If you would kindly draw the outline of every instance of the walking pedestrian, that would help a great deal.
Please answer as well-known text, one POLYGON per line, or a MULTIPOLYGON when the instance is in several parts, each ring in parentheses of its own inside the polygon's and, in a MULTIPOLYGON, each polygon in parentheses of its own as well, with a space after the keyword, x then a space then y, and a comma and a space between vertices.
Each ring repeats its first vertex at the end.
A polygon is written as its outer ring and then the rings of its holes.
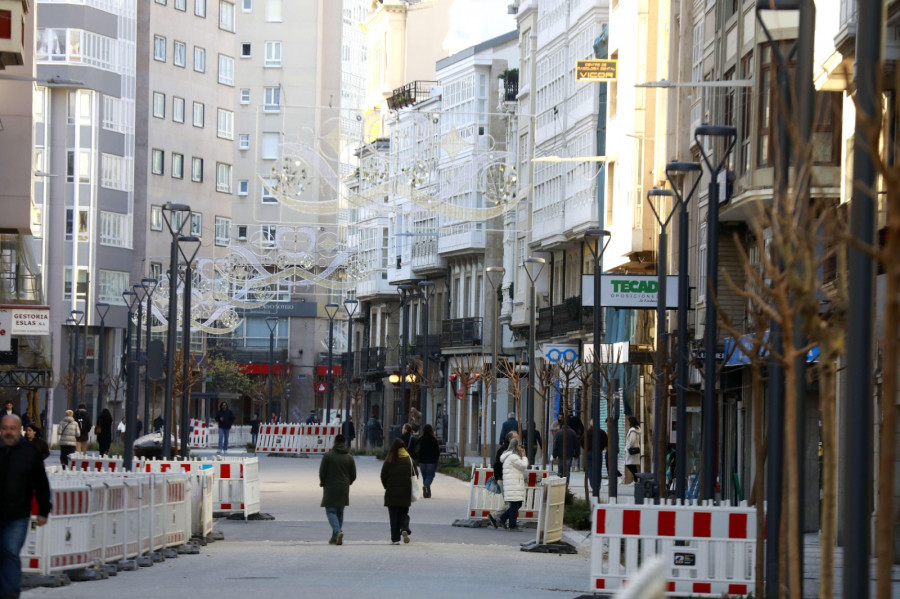
POLYGON ((0 520, 0 588, 0 598, 18 598, 21 592, 21 567, 20 554, 30 525, 33 497, 37 505, 36 526, 44 526, 52 507, 49 484, 43 462, 38 449, 22 437, 22 421, 16 414, 5 414, 0 421, 0 436, 3 442, 3 450, 0 454, 0 520))
POLYGON ((27 413, 21 413, 14 408, 14 401, 7 399, 4 404, 4 408, 1 415, 15 415, 19 417, 22 423, 23 427, 27 426, 30 422, 27 413))
POLYGON ((258 412, 254 412, 253 417, 250 422, 251 430, 250 428, 252 443, 255 449, 258 438, 260 426, 260 417, 258 412))
POLYGON ((320 486, 323 487, 323 498, 321 504, 325 509, 327 517, 332 529, 332 534, 329 544, 342 545, 344 535, 342 529, 344 513, 344 508, 349 505, 349 489, 356 478, 356 470, 354 458, 348 451, 344 435, 338 434, 335 439, 333 448, 323 456, 319 471, 320 486))
POLYGON ((501 428, 499 441, 502 445, 509 442, 507 436, 510 432, 514 431, 518 433, 519 425, 515 412, 512 411, 508 413, 507 419, 503 424, 501 428))
POLYGON ((66 410, 65 415, 59 425, 60 464, 65 468, 68 467, 68 457, 76 451, 76 440, 80 432, 78 423, 74 420, 74 412, 71 410, 66 410))
MULTIPOLYGON (((502 456, 508 449, 512 439, 519 439, 518 431, 510 431, 502 441, 498 449, 492 466, 493 470, 493 477, 503 488, 503 464, 501 460, 502 456)), ((509 508, 509 504, 504 501, 504 506, 498 510, 493 512, 489 512, 488 519, 495 529, 498 528, 498 522, 501 517, 509 508)))
POLYGON ((418 439, 414 436, 414 432, 412 427, 408 422, 402 426, 400 438, 403 440, 407 451, 414 460, 418 458, 418 439))
POLYGON ((227 454, 229 444, 230 430, 233 425, 235 419, 235 415, 229 408, 227 402, 221 402, 216 415, 216 419, 219 429, 217 454, 227 454))
POLYGON ((50 456, 50 450, 48 444, 42 439, 39 431, 35 424, 29 424, 24 428, 25 434, 25 438, 38 449, 43 460, 50 456))
POLYGON ((408 452, 402 438, 398 437, 394 441, 384 462, 380 475, 382 484, 385 490, 384 504, 388 509, 392 544, 399 545, 402 536, 403 543, 409 543, 410 527, 409 508, 411 504, 412 482, 411 478, 419 475, 412 458, 408 452))
POLYGON ((374 415, 368 419, 366 430, 367 434, 367 442, 369 446, 381 446, 383 442, 382 435, 382 426, 379 420, 374 415))
POLYGON ((307 418, 305 422, 305 424, 309 425, 318 424, 319 420, 317 416, 316 415, 315 410, 310 410, 310 413, 307 418))
POLYGON ((632 483, 636 478, 634 475, 639 472, 641 447, 640 446, 640 425, 638 420, 633 416, 628 416, 629 428, 626 434, 625 447, 625 462, 626 468, 632 473, 632 483))
POLYGON ((126 423, 126 417, 123 417, 120 422, 117 426, 117 432, 119 433, 119 437, 120 441, 124 443, 125 439, 126 423))
POLYGON ((74 414, 74 420, 78 423, 79 431, 76 437, 76 451, 83 454, 87 453, 87 445, 92 426, 92 420, 85 403, 80 403, 77 410, 74 414))
POLYGON ((566 478, 567 484, 570 476, 573 461, 579 452, 578 439, 575 431, 567 425, 563 425, 557 431, 554 437, 554 443, 552 453, 552 457, 556 459, 558 476, 566 478))
POLYGON ((511 531, 519 531, 517 520, 519 510, 525 500, 525 472, 529 466, 525 449, 520 443, 519 439, 511 439, 508 448, 500 458, 503 465, 503 492, 504 500, 510 504, 507 510, 500 516, 499 521, 511 531))
POLYGON ((341 426, 341 431, 346 440, 347 447, 350 447, 352 443, 356 436, 354 424, 350 415, 347 419, 341 426))
POLYGON ((436 471, 440 454, 440 447, 435 435, 433 426, 430 424, 425 424, 423 428, 423 434, 418 443, 418 462, 422 474, 423 488, 423 498, 432 498, 431 487, 436 471))
POLYGON ((103 456, 108 455, 112 440, 112 429, 113 419, 109 410, 105 407, 98 417, 98 421, 95 430, 97 436, 99 447, 99 453, 103 456))

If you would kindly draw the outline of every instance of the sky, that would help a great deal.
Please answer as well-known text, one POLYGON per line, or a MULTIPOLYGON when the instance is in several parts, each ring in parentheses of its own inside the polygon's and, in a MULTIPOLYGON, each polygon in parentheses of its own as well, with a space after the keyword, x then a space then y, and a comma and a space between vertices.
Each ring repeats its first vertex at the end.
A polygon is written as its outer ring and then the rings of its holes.
POLYGON ((450 29, 444 41, 443 47, 451 54, 516 29, 515 16, 507 14, 507 5, 512 4, 512 0, 454 0, 450 10, 450 29))

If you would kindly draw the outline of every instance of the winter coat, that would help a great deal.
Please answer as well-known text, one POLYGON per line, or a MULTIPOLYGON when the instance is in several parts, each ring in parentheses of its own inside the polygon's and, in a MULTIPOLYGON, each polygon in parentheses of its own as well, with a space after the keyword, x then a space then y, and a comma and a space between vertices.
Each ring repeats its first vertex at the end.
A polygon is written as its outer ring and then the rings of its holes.
POLYGON ((50 456, 50 449, 47 443, 41 438, 36 436, 33 440, 28 441, 37 448, 41 455, 41 459, 45 459, 50 456))
POLYGON ((323 497, 320 507, 344 507, 349 505, 349 488, 356 478, 356 470, 354 458, 348 451, 345 444, 341 443, 335 445, 333 449, 324 455, 321 462, 319 472, 320 487, 323 487, 323 497))
POLYGON ((572 458, 576 457, 580 454, 580 450, 578 439, 575 431, 572 428, 564 427, 558 430, 554 438, 554 444, 552 453, 552 457, 559 459, 563 454, 563 447, 565 439, 565 453, 567 458, 572 458))
POLYGON ((87 442, 92 426, 92 420, 87 410, 80 409, 75 412, 74 417, 79 426, 79 432, 76 438, 77 441, 82 442, 87 442))
POLYGON ((528 462, 527 457, 520 456, 518 453, 507 450, 501 457, 501 461, 503 464, 503 498, 505 502, 520 501, 525 501, 525 473, 528 467, 528 462))
POLYGON ((408 455, 400 457, 397 463, 384 462, 381 472, 381 481, 385 490, 384 507, 409 507, 411 503, 411 494, 412 490, 411 481, 414 471, 417 476, 418 472, 412 462, 408 455))
POLYGON ((258 435, 261 422, 259 418, 255 418, 250 421, 251 431, 251 435, 258 435))
POLYGON ((60 422, 58 429, 59 441, 59 446, 75 446, 77 438, 80 433, 79 426, 73 417, 67 416, 60 422))
POLYGON ((630 427, 626 435, 625 446, 625 465, 639 465, 641 456, 640 452, 632 454, 628 451, 630 447, 637 447, 639 450, 641 445, 640 440, 640 434, 638 428, 630 427))
POLYGON ((0 512, 5 520, 14 520, 27 518, 31 515, 33 495, 37 501, 38 515, 46 517, 52 508, 49 484, 43 461, 36 446, 21 437, 18 443, 10 447, 0 446, 0 499, 0 512))
POLYGON ((418 442, 418 462, 428 464, 437 464, 440 456, 440 447, 436 437, 424 434, 418 442))
POLYGON ((101 428, 98 434, 97 432, 98 442, 101 446, 101 447, 105 445, 108 448, 112 438, 112 432, 113 422, 112 415, 107 411, 103 411, 98 417, 98 421, 97 426, 101 428))
POLYGON ((499 442, 502 443, 506 442, 506 438, 509 432, 513 431, 518 432, 519 425, 517 419, 511 418, 513 419, 507 419, 503 424, 500 433, 500 437, 499 442))
POLYGON ((219 410, 216 415, 216 420, 218 425, 220 429, 225 430, 230 430, 235 420, 235 415, 230 409, 226 408, 225 410, 219 410))

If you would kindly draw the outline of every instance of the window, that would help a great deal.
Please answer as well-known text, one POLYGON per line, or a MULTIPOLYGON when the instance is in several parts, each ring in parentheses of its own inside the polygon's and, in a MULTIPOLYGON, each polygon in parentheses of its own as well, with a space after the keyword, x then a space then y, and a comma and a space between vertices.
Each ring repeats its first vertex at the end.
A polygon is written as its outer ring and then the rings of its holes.
POLYGON ((131 245, 131 228, 129 215, 125 214, 105 211, 100 211, 100 244, 115 247, 129 248, 131 245))
POLYGON ((173 63, 174 65, 182 68, 186 66, 186 43, 178 41, 174 41, 173 46, 173 63))
POLYGON ((162 5, 166 5, 167 4, 167 0, 155 0, 155 2, 162 5))
POLYGON ((249 192, 249 181, 245 179, 239 181, 238 186, 238 196, 247 196, 249 192))
POLYGON ((274 180, 266 178, 261 181, 261 202, 265 204, 272 204, 277 203, 277 200, 273 194, 271 190, 274 180))
POLYGON ((206 53, 204 48, 198 47, 194 47, 194 60, 193 67, 195 71, 203 73, 206 69, 206 53))
POLYGON ((133 191, 133 172, 132 165, 134 160, 130 157, 124 157, 105 153, 101 153, 101 186, 108 189, 112 189, 124 191, 133 191))
POLYGON ((247 236, 247 226, 245 225, 239 225, 237 228, 237 236, 238 240, 246 240, 247 236))
POLYGON ((150 216, 150 229, 154 231, 161 231, 163 226, 163 222, 162 211, 161 206, 155 205, 151 205, 150 216))
POLYGON ((234 32, 235 20, 235 7, 233 3, 226 0, 219 0, 219 28, 227 31, 234 32))
POLYGON ((250 138, 249 134, 239 134, 239 150, 245 150, 249 149, 250 145, 250 138))
POLYGON ((280 133, 274 132, 265 132, 262 134, 260 158, 266 160, 274 160, 279 159, 280 133))
POLYGON ((249 104, 251 100, 251 90, 248 88, 244 88, 240 90, 240 103, 244 105, 249 104))
POLYGON ((201 236, 202 232, 202 214, 195 212, 191 212, 190 217, 190 235, 201 236))
POLYGON ((153 92, 153 116, 156 118, 165 118, 165 94, 158 92, 153 92))
POLYGON ((241 43, 241 57, 248 58, 252 56, 252 43, 241 43))
MULTIPOLYGON (((88 271, 86 268, 77 268, 76 300, 86 300, 89 280, 88 271)), ((72 267, 66 267, 64 273, 64 295, 65 299, 72 299, 72 294, 73 278, 72 267)), ((123 287, 117 291, 121 294, 123 287)))
POLYGON ((224 193, 231 193, 231 165, 220 163, 216 163, 216 191, 224 193))
POLYGON ((192 181, 197 182, 203 182, 203 159, 196 157, 192 157, 192 181))
POLYGON ((91 175, 91 150, 69 150, 67 153, 67 182, 89 183, 91 175))
POLYGON ((230 241, 230 229, 231 223, 230 219, 224 217, 216 216, 215 219, 215 245, 220 246, 227 246, 230 241))
POLYGON ((205 108, 203 103, 199 102, 193 102, 193 125, 200 128, 204 127, 205 113, 205 108))
POLYGON ((266 21, 273 22, 282 22, 282 0, 266 0, 266 21))
POLYGON ((194 0, 194 14, 199 17, 206 18, 207 6, 206 0, 194 0))
POLYGON ((262 247, 270 248, 275 247, 277 229, 276 225, 262 225, 261 228, 261 239, 260 239, 262 247))
POLYGON ((118 305, 122 298, 121 294, 123 290, 128 289, 130 273, 123 271, 116 271, 100 269, 98 273, 98 300, 118 305))
POLYGON ((151 173, 158 175, 162 175, 164 172, 164 151, 160 149, 152 149, 152 154, 151 173))
POLYGON ((150 262, 149 274, 150 278, 154 278, 158 281, 161 277, 162 273, 162 264, 158 262, 150 262))
POLYGON ((233 140, 233 133, 234 113, 231 111, 219 108, 217 111, 217 137, 225 139, 233 140))
POLYGON ((265 60, 264 67, 282 67, 282 43, 279 41, 267 41, 265 44, 265 60))
POLYGON ((280 107, 281 87, 265 87, 264 108, 263 106, 264 112, 280 112, 280 107))
POLYGON ((705 301, 705 294, 707 282, 707 223, 700 223, 698 250, 698 271, 697 298, 699 302, 705 301))
POLYGON ((178 10, 186 12, 186 0, 174 0, 174 6, 176 10, 178 10))
POLYGON ((234 58, 220 54, 218 58, 218 82, 227 85, 234 85, 234 58))
POLYGON ((174 178, 183 179, 184 158, 183 154, 176 153, 172 153, 172 157, 171 176, 174 178))
POLYGON ((252 0, 242 0, 242 8, 243 12, 251 12, 252 10, 252 0))
POLYGON ((166 38, 158 35, 154 35, 154 60, 165 62, 166 60, 166 44, 167 46, 166 38))
POLYGON ((77 241, 87 241, 89 229, 89 214, 87 209, 79 209, 76 216, 76 210, 72 208, 66 208, 66 224, 65 235, 67 241, 72 241, 76 230, 77 230, 77 241))
POLYGON ((172 118, 174 122, 184 123, 185 115, 184 113, 185 109, 185 102, 184 98, 173 97, 172 118))

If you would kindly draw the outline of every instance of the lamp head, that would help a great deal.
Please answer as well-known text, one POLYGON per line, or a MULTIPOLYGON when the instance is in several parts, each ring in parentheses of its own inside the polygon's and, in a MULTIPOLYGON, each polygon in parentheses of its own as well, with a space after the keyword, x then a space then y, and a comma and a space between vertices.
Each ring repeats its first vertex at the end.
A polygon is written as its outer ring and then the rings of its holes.
POLYGON ((768 10, 776 11, 789 10, 800 10, 800 3, 794 0, 757 0, 755 10, 758 12, 768 10))
POLYGON ((540 275, 546 263, 546 260, 542 258, 530 257, 525 259, 523 263, 526 273, 532 284, 534 284, 537 279, 540 275))
POLYGON ((137 296, 134 291, 127 290, 122 293, 123 300, 125 304, 129 311, 133 311, 134 306, 137 302, 137 296))
POLYGON ((161 211, 168 228, 173 237, 179 234, 184 226, 185 222, 190 219, 184 217, 185 214, 189 215, 192 209, 188 205, 179 203, 167 202, 162 206, 161 211), (175 212, 183 214, 181 220, 177 228, 173 226, 174 224, 171 216, 168 216, 167 213, 177 213, 175 212))
POLYGON ((327 303, 324 308, 328 316, 329 320, 333 320, 336 314, 340 307, 338 303, 327 303))
POLYGON ((400 380, 400 376, 397 374, 391 374, 388 378, 389 382, 393 384, 397 384, 400 380))
POLYGON ((401 303, 405 303, 414 293, 414 287, 409 284, 402 284, 398 286, 398 293, 400 297, 401 303))
POLYGON ((699 163, 689 162, 671 161, 666 165, 665 170, 667 174, 672 173, 678 173, 699 172, 703 169, 699 163))
POLYGON ((492 266, 485 269, 486 275, 492 287, 492 288, 496 289, 502 282, 503 278, 505 275, 505 268, 503 267, 492 266))
POLYGON ((139 283, 132 286, 133 291, 137 298, 138 302, 142 302, 148 294, 147 289, 143 285, 139 283))
POLYGON ((265 321, 270 332, 270 333, 274 333, 277 327, 279 319, 277 317, 272 316, 265 318, 265 321))
POLYGON ((147 296, 151 296, 154 291, 158 285, 158 279, 150 277, 146 277, 141 279, 140 285, 143 287, 146 292, 147 296))
POLYGON ((345 299, 343 303, 344 303, 344 308, 348 315, 348 317, 352 318, 357 310, 359 303, 357 299, 345 299))
POLYGON ((702 137, 706 136, 713 137, 737 137, 736 128, 734 127, 719 125, 702 124, 695 129, 695 137, 702 137))
POLYGON ((430 300, 434 293, 435 289, 435 283, 432 281, 420 281, 418 284, 418 291, 421 296, 426 302, 430 300))
POLYGON ((110 304, 106 302, 96 302, 95 308, 101 320, 101 324, 104 321, 105 317, 108 312, 110 308, 110 304))
POLYGON ((194 235, 180 235, 178 238, 178 246, 179 252, 186 263, 191 264, 195 258, 201 246, 201 238, 194 235), (188 249, 185 251, 186 245, 188 249))
POLYGON ((76 324, 80 325, 82 322, 84 318, 84 312, 81 310, 77 310, 77 309, 71 311, 72 316, 76 323, 76 324))

